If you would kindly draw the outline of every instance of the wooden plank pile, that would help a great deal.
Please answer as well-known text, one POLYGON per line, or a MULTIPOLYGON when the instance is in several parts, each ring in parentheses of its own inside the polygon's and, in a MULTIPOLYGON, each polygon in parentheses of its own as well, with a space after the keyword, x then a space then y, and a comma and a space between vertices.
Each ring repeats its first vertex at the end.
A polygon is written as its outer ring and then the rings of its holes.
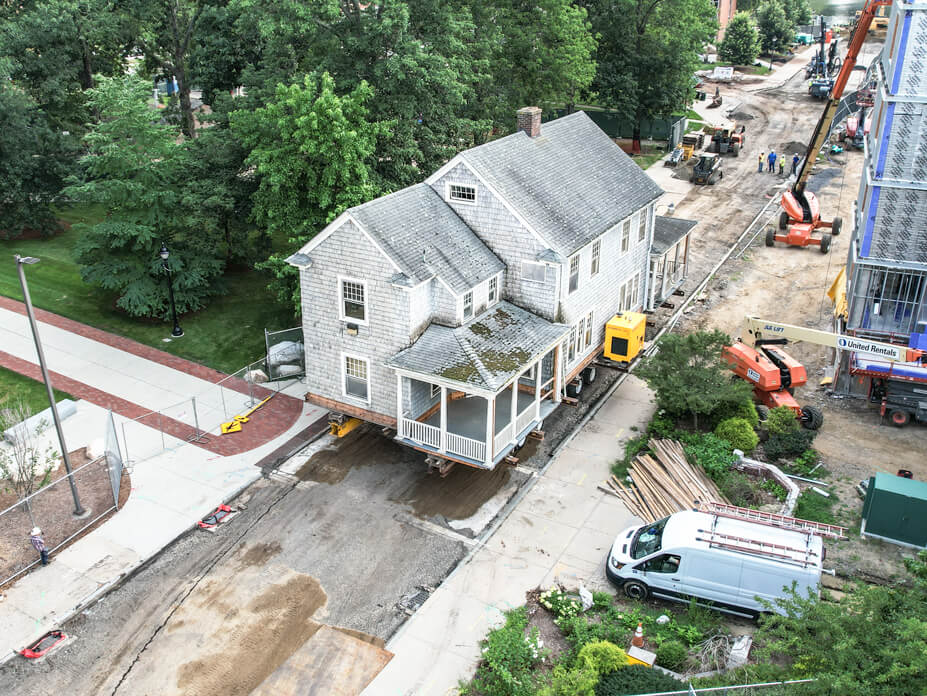
POLYGON ((632 513, 646 521, 654 521, 678 511, 696 509, 700 504, 711 501, 726 502, 715 484, 697 467, 688 462, 682 446, 678 441, 653 439, 647 444, 653 455, 645 454, 636 456, 628 470, 630 481, 624 482, 613 475, 599 488, 621 499, 632 513))

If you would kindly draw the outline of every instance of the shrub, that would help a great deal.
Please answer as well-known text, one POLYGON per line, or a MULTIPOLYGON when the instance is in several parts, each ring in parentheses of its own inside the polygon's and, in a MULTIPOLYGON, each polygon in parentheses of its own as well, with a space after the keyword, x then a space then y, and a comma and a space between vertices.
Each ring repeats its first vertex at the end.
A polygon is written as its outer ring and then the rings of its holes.
POLYGON ((802 476, 806 476, 811 473, 811 470, 815 468, 820 461, 820 454, 813 448, 807 449, 793 461, 789 468, 794 473, 802 476))
POLYGON ((582 606, 581 601, 577 598, 562 592, 555 588, 543 592, 539 597, 539 603, 557 616, 554 621, 558 626, 563 619, 579 616, 582 612, 582 606))
POLYGON ((724 419, 715 430, 715 435, 727 441, 735 448, 747 453, 751 453, 758 445, 759 439, 749 421, 743 418, 735 418, 724 419))
POLYGON ((807 450, 815 435, 814 431, 796 428, 779 434, 771 435, 763 445, 763 450, 770 461, 798 456, 807 450))
POLYGON ((793 516, 803 519, 830 524, 837 524, 837 521, 831 509, 838 500, 836 494, 831 492, 829 497, 825 497, 810 490, 806 490, 799 495, 793 516))
POLYGON ((664 411, 661 410, 654 415, 649 424, 647 430, 648 437, 654 437, 663 439, 676 437, 677 431, 675 420, 664 411))
POLYGON ((648 436, 646 434, 631 438, 626 441, 624 455, 623 459, 616 461, 612 466, 612 473, 617 477, 622 478, 627 475, 628 470, 635 456, 647 449, 648 436))
POLYGON ((537 696, 595 696, 595 687, 598 681, 598 675, 592 670, 582 667, 568 669, 562 665, 557 665, 553 670, 551 684, 540 688, 537 692, 537 696))
POLYGON ((729 442, 718 437, 711 433, 706 434, 689 434, 685 439, 684 449, 687 456, 703 469, 710 478, 716 480, 728 472, 735 459, 731 451, 732 447, 729 442))
POLYGON ((685 684, 660 671, 640 665, 631 665, 625 668, 604 676, 595 687, 595 696, 625 696, 635 694, 680 690, 685 688, 685 684))
POLYGON ((727 472, 715 480, 719 489, 726 499, 734 505, 741 507, 755 507, 760 501, 760 497, 757 492, 757 484, 747 475, 739 471, 732 470, 727 472))
POLYGON ((799 423, 793 411, 788 406, 781 406, 770 410, 766 423, 766 427, 771 436, 799 429, 799 423))
POLYGON ((662 643, 656 650, 656 663, 661 666, 674 671, 678 668, 684 665, 688 657, 688 652, 686 647, 681 642, 674 640, 670 640, 662 643))
POLYGON ((594 672, 597 677, 627 666, 628 662, 627 655, 623 649, 608 641, 596 641, 585 644, 580 650, 577 657, 577 664, 594 672))
POLYGON ((613 597, 610 593, 599 591, 592 591, 593 601, 593 609, 597 611, 603 611, 607 609, 612 605, 613 597))
POLYGON ((752 427, 756 427, 759 422, 759 418, 757 409, 751 397, 727 406, 717 411, 714 415, 719 423, 724 420, 731 418, 742 418, 748 421, 752 427))
POLYGON ((773 479, 766 479, 761 485, 760 487, 774 496, 778 501, 784 501, 788 495, 787 491, 783 486, 773 479))
MULTIPOLYGON (((534 627, 528 636, 525 632, 528 622, 526 608, 520 607, 506 613, 505 625, 491 631, 481 643, 482 649, 482 659, 470 687, 485 696, 530 696, 535 693, 532 675, 534 665, 544 657, 539 644, 538 630, 534 627)), ((473 693, 469 687, 464 687, 462 693, 473 693)))

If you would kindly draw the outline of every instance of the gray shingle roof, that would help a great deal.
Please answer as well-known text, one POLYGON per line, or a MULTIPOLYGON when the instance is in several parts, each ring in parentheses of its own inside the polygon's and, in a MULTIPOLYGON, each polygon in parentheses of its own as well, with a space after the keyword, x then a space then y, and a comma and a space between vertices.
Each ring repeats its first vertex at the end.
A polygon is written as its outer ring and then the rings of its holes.
POLYGON ((656 254, 661 254, 665 252, 688 233, 694 226, 698 224, 697 221, 661 216, 655 216, 654 232, 651 253, 656 254))
POLYGON ((551 323, 523 309, 504 301, 462 326, 455 328, 432 324, 412 346, 391 357, 385 364, 422 375, 425 380, 430 376, 459 383, 464 387, 474 387, 495 393, 539 356, 567 335, 570 329, 567 325, 551 323))
POLYGON ((659 197, 663 192, 584 112, 577 113, 543 124, 539 137, 531 138, 522 131, 463 152, 461 156, 513 206, 558 253, 568 256, 594 239, 637 210, 659 197))
POLYGON ((348 211, 376 240, 397 264, 414 285, 437 275, 459 295, 503 270, 505 266, 495 255, 457 215, 428 184, 418 184, 352 208, 348 211))

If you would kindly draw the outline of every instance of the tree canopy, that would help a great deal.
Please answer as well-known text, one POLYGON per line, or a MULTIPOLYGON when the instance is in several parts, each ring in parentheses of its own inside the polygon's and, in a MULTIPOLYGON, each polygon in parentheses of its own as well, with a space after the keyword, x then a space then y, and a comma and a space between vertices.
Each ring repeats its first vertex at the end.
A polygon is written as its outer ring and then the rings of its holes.
POLYGON ((746 12, 738 12, 730 21, 725 31, 725 35, 719 47, 719 53, 722 59, 735 65, 752 65, 759 53, 759 36, 752 18, 746 12))
POLYGON ((790 44, 793 37, 793 25, 788 18, 782 4, 779 0, 766 0, 756 9, 756 16, 761 46, 764 52, 771 53, 780 51, 790 44))

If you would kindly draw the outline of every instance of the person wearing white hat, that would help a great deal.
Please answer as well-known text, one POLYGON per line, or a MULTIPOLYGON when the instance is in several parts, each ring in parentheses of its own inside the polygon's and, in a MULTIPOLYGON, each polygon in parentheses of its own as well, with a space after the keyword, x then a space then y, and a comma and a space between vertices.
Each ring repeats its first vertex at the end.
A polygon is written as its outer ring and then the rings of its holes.
POLYGON ((31 532, 30 540, 36 551, 40 553, 41 561, 43 566, 48 564, 48 553, 42 534, 41 529, 37 527, 34 527, 31 532))

